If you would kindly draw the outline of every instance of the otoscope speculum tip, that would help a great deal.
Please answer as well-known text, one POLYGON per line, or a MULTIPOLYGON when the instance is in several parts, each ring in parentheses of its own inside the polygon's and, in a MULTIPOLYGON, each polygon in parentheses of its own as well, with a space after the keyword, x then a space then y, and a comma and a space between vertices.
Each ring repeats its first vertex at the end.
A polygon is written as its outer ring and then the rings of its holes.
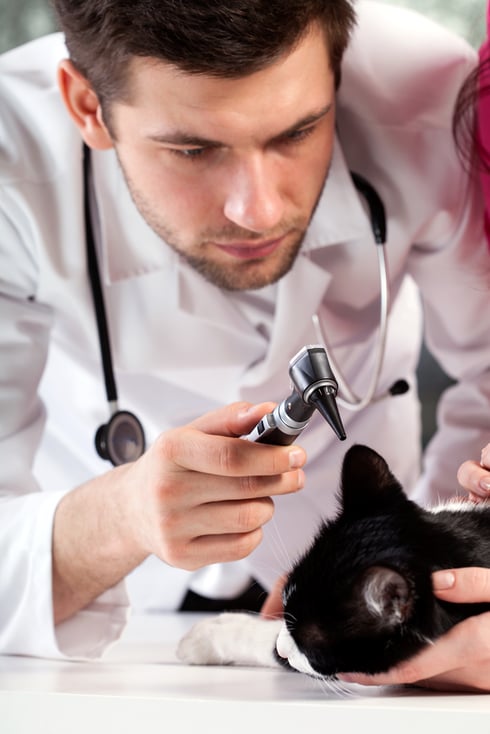
POLYGON ((312 403, 333 429, 339 440, 346 440, 346 434, 339 412, 335 397, 332 391, 328 388, 319 388, 309 397, 309 402, 312 403))

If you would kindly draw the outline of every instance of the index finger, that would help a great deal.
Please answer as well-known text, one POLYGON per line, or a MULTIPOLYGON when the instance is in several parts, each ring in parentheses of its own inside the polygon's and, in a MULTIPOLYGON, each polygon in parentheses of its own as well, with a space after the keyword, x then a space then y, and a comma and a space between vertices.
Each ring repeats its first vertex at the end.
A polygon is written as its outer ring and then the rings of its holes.
POLYGON ((303 449, 297 445, 277 446, 250 442, 240 438, 209 434, 188 426, 183 428, 174 429, 160 435, 152 447, 153 455, 158 456, 158 465, 167 473, 192 472, 198 474, 212 475, 216 477, 269 477, 278 476, 301 468, 307 459, 303 449))
POLYGON ((274 403, 268 402, 255 405, 245 402, 236 402, 205 414, 191 422, 189 426, 209 434, 232 436, 236 437, 245 435, 250 432, 266 413, 272 412, 275 407, 274 403))

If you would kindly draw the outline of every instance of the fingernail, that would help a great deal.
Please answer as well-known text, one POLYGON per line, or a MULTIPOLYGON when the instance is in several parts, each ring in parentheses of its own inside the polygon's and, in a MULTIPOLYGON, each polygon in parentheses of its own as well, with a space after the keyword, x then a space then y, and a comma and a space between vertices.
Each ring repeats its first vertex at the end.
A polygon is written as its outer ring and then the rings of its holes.
POLYGON ((301 467, 304 463, 305 456, 303 451, 297 449, 290 451, 289 456, 289 465, 291 469, 297 468, 301 467))
POLYGON ((432 580, 434 590, 440 591, 452 588, 455 584, 455 574, 451 572, 447 571, 441 571, 433 573, 432 580))
POLYGON ((490 490, 490 481, 485 479, 481 479, 479 483, 480 488, 487 492, 489 492, 490 490))

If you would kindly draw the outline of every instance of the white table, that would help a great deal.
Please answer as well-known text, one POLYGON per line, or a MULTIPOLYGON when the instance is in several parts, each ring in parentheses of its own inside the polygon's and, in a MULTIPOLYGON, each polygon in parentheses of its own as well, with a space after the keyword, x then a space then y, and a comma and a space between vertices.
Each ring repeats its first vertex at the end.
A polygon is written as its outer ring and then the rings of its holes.
POLYGON ((190 667, 179 664, 174 653, 176 642, 197 617, 185 614, 136 618, 131 621, 123 637, 99 663, 69 663, 29 658, 0 656, 0 734, 162 734, 170 731, 180 734, 207 732, 211 734, 323 734, 352 732, 356 729, 368 733, 389 734, 431 734, 490 734, 490 695, 467 694, 447 695, 409 689, 374 689, 351 686, 349 695, 343 697, 327 690, 316 680, 289 671, 227 667, 190 667))

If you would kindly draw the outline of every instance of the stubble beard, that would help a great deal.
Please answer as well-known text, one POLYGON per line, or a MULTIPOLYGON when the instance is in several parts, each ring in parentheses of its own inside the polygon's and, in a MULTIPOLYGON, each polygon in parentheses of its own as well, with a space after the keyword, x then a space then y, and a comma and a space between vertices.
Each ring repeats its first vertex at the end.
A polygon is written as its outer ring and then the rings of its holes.
MULTIPOLYGON (((216 262, 209 258, 195 254, 199 247, 194 246, 191 253, 174 230, 169 227, 161 220, 135 186, 122 165, 118 156, 120 167, 133 202, 141 216, 156 235, 160 238, 186 263, 210 283, 222 289, 230 291, 256 290, 277 282, 291 270, 301 249, 306 232, 319 200, 323 186, 321 188, 311 214, 307 221, 298 221, 282 226, 281 232, 267 235, 267 239, 274 239, 287 235, 288 241, 275 254, 274 258, 243 260, 228 263, 216 262)), ((219 231, 201 233, 200 243, 235 241, 252 241, 265 238, 231 224, 219 231)))

